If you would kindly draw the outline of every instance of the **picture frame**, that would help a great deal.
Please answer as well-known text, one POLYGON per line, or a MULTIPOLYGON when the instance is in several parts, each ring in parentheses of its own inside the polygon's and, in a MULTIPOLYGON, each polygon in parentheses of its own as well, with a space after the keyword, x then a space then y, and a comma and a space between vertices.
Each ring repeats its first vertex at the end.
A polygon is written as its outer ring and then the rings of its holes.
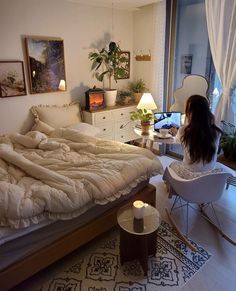
POLYGON ((27 95, 26 85, 25 81, 24 68, 23 61, 0 61, 0 98, 12 97, 21 96, 27 95))
POLYGON ((125 76, 116 78, 119 79, 129 79, 130 77, 130 52, 128 51, 121 51, 120 53, 124 60, 122 64, 122 68, 124 68, 126 72, 125 76))
POLYGON ((64 43, 62 39, 58 38, 29 37, 25 38, 26 51, 28 66, 29 79, 30 89, 31 94, 43 93, 54 92, 66 91, 66 79, 65 68, 64 47, 64 43))
POLYGON ((181 58, 181 73, 184 74, 191 74, 192 69, 192 65, 193 55, 189 54, 190 55, 182 55, 181 58))

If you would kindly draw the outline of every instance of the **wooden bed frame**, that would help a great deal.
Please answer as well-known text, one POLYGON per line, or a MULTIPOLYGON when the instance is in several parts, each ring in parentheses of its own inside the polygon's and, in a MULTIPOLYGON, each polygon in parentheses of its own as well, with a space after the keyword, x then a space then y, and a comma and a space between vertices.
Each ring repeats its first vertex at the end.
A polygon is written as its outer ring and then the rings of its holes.
POLYGON ((12 265, 0 272, 0 289, 3 291, 8 290, 53 263, 70 253, 79 247, 90 241, 113 227, 117 224, 117 212, 119 208, 138 199, 150 204, 155 207, 156 205, 156 188, 150 184, 149 184, 130 198, 122 201, 122 202, 90 222, 82 226, 57 240, 52 244, 47 246, 18 262, 12 265))

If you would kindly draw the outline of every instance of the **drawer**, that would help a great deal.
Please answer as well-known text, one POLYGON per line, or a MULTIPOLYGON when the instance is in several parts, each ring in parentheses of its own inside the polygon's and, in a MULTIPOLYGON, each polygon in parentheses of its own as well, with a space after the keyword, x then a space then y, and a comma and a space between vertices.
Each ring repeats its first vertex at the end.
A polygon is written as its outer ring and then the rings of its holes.
POLYGON ((100 123, 107 122, 111 122, 112 118, 112 114, 111 111, 103 111, 105 112, 101 112, 95 113, 94 119, 95 123, 95 125, 98 125, 100 123))
POLYGON ((122 142, 126 142, 130 140, 129 132, 127 131, 123 131, 125 132, 115 132, 115 140, 118 141, 122 142))
POLYGON ((108 134, 103 133, 105 134, 99 134, 98 138, 100 138, 110 140, 114 140, 114 136, 111 134, 112 135, 108 134))
POLYGON ((102 130, 101 131, 99 134, 99 136, 104 135, 112 135, 113 133, 113 127, 111 123, 102 123, 95 125, 102 130))
POLYGON ((135 111, 135 108, 131 107, 130 108, 126 108, 114 111, 114 119, 116 120, 120 120, 124 119, 129 120, 130 118, 130 112, 135 111))

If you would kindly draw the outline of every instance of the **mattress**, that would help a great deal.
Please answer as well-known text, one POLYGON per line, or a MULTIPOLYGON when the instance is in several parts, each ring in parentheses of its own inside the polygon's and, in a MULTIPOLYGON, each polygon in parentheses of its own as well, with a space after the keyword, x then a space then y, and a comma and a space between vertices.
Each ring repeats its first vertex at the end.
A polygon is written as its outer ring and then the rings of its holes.
POLYGON ((2 271, 9 266, 14 263, 21 260, 26 257, 51 244, 56 240, 62 237, 76 229, 95 219, 97 217, 118 204, 136 194, 148 184, 148 180, 140 182, 128 195, 123 196, 116 200, 112 202, 108 203, 104 205, 95 205, 80 216, 70 220, 62 220, 42 226, 13 240, 7 242, 0 247, 0 271, 2 271))

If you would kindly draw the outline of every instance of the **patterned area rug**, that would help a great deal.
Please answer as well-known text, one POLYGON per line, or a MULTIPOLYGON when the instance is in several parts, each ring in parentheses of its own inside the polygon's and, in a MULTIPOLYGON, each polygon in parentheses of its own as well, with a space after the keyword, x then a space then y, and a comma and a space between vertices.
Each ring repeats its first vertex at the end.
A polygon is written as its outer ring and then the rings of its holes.
POLYGON ((80 249, 54 265, 41 272, 37 279, 33 278, 28 281, 28 289, 26 285, 23 290, 52 291, 141 291, 164 290, 179 290, 204 266, 211 256, 205 249, 193 242, 198 251, 197 253, 193 252, 177 237, 174 229, 163 220, 158 230, 156 257, 149 257, 149 267, 148 276, 144 278, 142 269, 138 261, 127 262, 122 267, 119 262, 119 232, 117 228, 113 229, 107 233, 80 249))

